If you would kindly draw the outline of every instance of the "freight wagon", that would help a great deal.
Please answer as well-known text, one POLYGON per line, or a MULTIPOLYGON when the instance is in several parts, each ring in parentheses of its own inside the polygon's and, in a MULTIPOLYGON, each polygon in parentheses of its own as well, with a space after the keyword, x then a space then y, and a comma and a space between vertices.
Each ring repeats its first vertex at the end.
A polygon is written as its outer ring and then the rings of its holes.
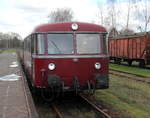
POLYGON ((145 64, 150 64, 150 32, 146 32, 148 33, 140 33, 132 35, 121 36, 110 38, 109 39, 109 50, 110 60, 114 60, 114 62, 119 64, 120 62, 125 61, 127 62, 129 66, 131 66, 133 61, 135 61, 139 62, 139 66, 141 67, 145 67, 145 64))

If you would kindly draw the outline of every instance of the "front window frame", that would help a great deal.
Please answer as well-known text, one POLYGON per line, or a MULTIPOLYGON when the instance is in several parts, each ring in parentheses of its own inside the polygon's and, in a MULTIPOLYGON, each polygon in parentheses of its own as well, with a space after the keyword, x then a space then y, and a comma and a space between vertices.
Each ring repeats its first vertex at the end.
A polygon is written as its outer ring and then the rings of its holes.
POLYGON ((105 38, 103 37, 107 37, 107 32, 78 32, 74 31, 76 32, 48 32, 40 33, 36 33, 36 37, 39 37, 38 36, 38 34, 43 34, 44 38, 45 36, 44 42, 45 46, 44 50, 44 54, 38 54, 37 47, 38 49, 38 39, 36 38, 37 40, 36 41, 36 46, 37 44, 36 49, 36 53, 39 55, 94 55, 107 54, 108 52, 108 51, 107 47, 106 48, 105 52, 104 50, 104 46, 103 44, 105 39, 105 43, 106 43, 105 45, 107 46, 107 40, 107 38, 103 39, 105 38), (73 38, 73 47, 74 53, 70 54, 48 54, 48 37, 47 39, 48 34, 72 34, 73 38), (77 38, 76 40, 77 34, 99 34, 100 36, 100 44, 101 52, 97 53, 92 53, 78 54, 77 51, 77 38))
MULTIPOLYGON (((100 52, 100 51, 102 51, 102 43, 101 43, 101 33, 98 32, 79 32, 79 33, 76 33, 76 38, 75 39, 76 39, 76 53, 77 55, 98 55, 98 54, 101 54, 102 52, 100 52), (99 43, 101 44, 99 46, 100 46, 100 51, 98 53, 88 53, 88 52, 87 53, 78 53, 78 49, 77 49, 77 40, 80 40, 80 39, 77 39, 77 36, 78 34, 87 34, 87 35, 90 35, 90 34, 98 34, 99 35, 99 43)), ((82 39, 81 40, 82 40, 82 39)))
MULTIPOLYGON (((75 37, 76 42, 75 40, 76 44, 75 51, 77 55, 96 55, 107 54, 107 48, 105 52, 104 49, 104 44, 103 46, 104 40, 105 40, 107 39, 104 39, 104 36, 107 37, 107 32, 77 32, 75 33, 76 37, 75 35, 76 39, 75 37), (101 49, 100 48, 101 52, 97 53, 80 53, 82 54, 78 53, 77 52, 77 34, 99 34, 100 39, 99 37, 100 43, 100 47, 101 49)), ((106 46, 108 45, 106 44, 105 44, 106 46)), ((107 43, 106 41, 104 42, 107 43)))

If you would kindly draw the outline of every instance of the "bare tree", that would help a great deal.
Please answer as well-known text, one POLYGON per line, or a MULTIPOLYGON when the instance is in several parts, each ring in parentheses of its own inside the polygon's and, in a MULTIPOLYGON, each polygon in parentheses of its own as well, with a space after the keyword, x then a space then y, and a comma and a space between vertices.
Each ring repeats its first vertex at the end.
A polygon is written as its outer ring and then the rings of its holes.
POLYGON ((130 35, 134 34, 134 31, 133 30, 128 28, 129 29, 126 28, 124 29, 123 29, 119 32, 121 36, 122 35, 130 35))
POLYGON ((99 11, 98 12, 98 16, 100 24, 106 27, 109 27, 111 25, 110 22, 110 17, 108 15, 106 10, 104 9, 106 9, 105 6, 101 5, 103 4, 97 3, 99 11))
POLYGON ((98 11, 98 16, 100 19, 101 26, 102 25, 104 25, 104 13, 103 15, 104 9, 102 5, 99 4, 101 3, 98 3, 99 13, 98 11))
POLYGON ((127 15, 126 28, 127 30, 129 26, 130 15, 131 7, 131 0, 128 0, 128 4, 127 15))
POLYGON ((100 13, 99 11, 100 15, 100 19, 102 24, 103 25, 108 28, 109 36, 113 37, 117 35, 118 34, 117 31, 116 26, 117 22, 116 24, 117 20, 116 22, 117 16, 117 12, 118 12, 116 8, 116 4, 117 0, 107 0, 107 9, 105 6, 105 11, 102 5, 101 7, 100 5, 99 9, 100 13))
POLYGON ((117 0, 107 0, 107 5, 102 5, 100 1, 98 4, 99 12, 98 12, 99 14, 98 15, 102 26, 103 24, 106 28, 107 27, 108 30, 111 37, 115 36, 119 33, 117 33, 117 27, 116 29, 117 23, 117 18, 119 15, 119 11, 120 13, 119 9, 116 8, 117 0))
POLYGON ((21 41, 22 43, 21 39, 22 39, 20 35, 16 33, 11 32, 9 33, 0 33, 0 49, 7 48, 16 48, 21 46, 21 41))
POLYGON ((116 28, 112 28, 109 30, 109 34, 108 37, 114 37, 118 35, 119 34, 116 28))
POLYGON ((127 14, 126 25, 125 29, 129 29, 129 25, 131 16, 134 6, 137 6, 135 4, 138 2, 135 0, 128 0, 127 7, 128 5, 127 10, 127 14))
POLYGON ((147 2, 147 0, 145 0, 145 3, 144 8, 145 8, 144 12, 143 16, 144 14, 145 27, 145 31, 147 31, 148 24, 150 23, 150 9, 149 11, 150 8, 147 2))
POLYGON ((73 17, 73 11, 69 8, 61 8, 59 9, 59 8, 54 11, 52 11, 48 17, 50 18, 50 22, 54 23, 55 22, 65 22, 72 21, 73 17))
POLYGON ((146 32, 150 23, 150 1, 148 0, 137 0, 136 2, 135 11, 134 12, 135 16, 134 16, 136 20, 138 20, 141 24, 140 23, 137 27, 137 29, 143 32, 144 30, 146 32))
POLYGON ((116 11, 115 6, 116 0, 107 0, 108 4, 108 18, 109 16, 111 28, 115 28, 116 26, 116 11))
POLYGON ((148 0, 141 0, 139 3, 141 4, 138 4, 136 12, 137 16, 135 17, 139 19, 139 21, 144 22, 144 28, 143 29, 146 33, 149 24, 150 22, 150 1, 148 0))

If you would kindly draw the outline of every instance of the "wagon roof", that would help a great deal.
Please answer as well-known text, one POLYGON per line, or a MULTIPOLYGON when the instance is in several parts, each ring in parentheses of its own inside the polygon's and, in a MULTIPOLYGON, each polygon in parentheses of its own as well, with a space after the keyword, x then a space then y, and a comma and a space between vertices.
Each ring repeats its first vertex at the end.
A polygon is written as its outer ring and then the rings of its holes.
POLYGON ((70 32, 74 30, 71 29, 71 25, 74 23, 76 23, 78 26, 78 30, 76 31, 83 32, 106 32, 106 29, 102 26, 94 24, 87 23, 77 22, 65 22, 61 23, 57 23, 49 24, 44 24, 39 26, 34 29, 33 33, 44 32, 70 32))
POLYGON ((142 37, 148 35, 150 35, 150 32, 140 32, 142 33, 137 33, 130 35, 119 35, 115 37, 109 37, 109 39, 124 39, 131 38, 142 37))

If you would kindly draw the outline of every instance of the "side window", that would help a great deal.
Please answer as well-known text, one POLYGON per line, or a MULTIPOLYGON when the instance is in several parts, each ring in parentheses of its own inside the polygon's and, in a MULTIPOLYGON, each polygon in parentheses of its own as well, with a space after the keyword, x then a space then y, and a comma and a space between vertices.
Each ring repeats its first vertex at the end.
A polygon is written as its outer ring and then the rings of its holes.
POLYGON ((25 46, 25 42, 26 40, 24 38, 23 45, 23 49, 25 50, 26 49, 25 46))
POLYGON ((28 35, 27 40, 27 51, 30 52, 30 37, 28 35))
POLYGON ((24 50, 27 51, 27 39, 25 39, 24 42, 24 50))
POLYGON ((34 53, 35 55, 36 51, 35 48, 36 50, 35 45, 36 47, 35 40, 35 34, 32 34, 31 37, 31 53, 34 53))
POLYGON ((28 37, 24 39, 24 50, 30 52, 31 52, 31 36, 28 36, 28 37))
POLYGON ((45 52, 45 42, 44 35, 42 34, 38 34, 37 37, 38 42, 37 43, 38 47, 37 48, 38 54, 44 54, 45 52))
POLYGON ((103 36, 102 40, 103 39, 102 41, 103 45, 103 53, 107 54, 108 52, 108 39, 107 34, 103 34, 102 36, 103 36))

